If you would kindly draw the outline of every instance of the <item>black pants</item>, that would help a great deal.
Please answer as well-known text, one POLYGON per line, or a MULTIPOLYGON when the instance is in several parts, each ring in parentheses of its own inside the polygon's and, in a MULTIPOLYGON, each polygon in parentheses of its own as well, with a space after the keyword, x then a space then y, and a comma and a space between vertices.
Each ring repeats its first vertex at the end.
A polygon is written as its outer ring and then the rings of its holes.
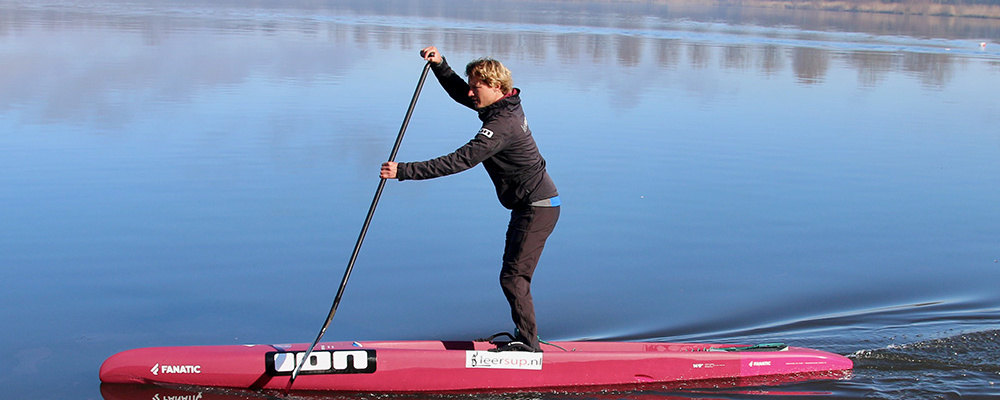
POLYGON ((512 319, 519 333, 518 339, 536 349, 539 349, 534 309, 530 288, 531 279, 548 237, 554 229, 559 217, 560 207, 525 207, 512 210, 511 217, 506 236, 506 241, 500 278, 500 284, 511 308, 512 319))

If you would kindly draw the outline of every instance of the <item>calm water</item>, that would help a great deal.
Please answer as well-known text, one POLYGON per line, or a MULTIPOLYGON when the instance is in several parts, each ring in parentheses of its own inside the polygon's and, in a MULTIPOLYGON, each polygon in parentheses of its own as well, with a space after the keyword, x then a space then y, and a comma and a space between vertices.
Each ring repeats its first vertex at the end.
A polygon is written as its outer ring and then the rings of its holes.
MULTIPOLYGON (((0 336, 0 390, 9 399, 101 399, 97 370, 105 358, 124 349, 168 345, 310 342, 323 322, 378 182, 377 167, 388 155, 423 64, 417 50, 433 43, 456 65, 485 54, 502 59, 514 72, 532 128, 563 198, 563 213, 535 278, 534 291, 542 339, 781 342, 851 355, 857 365, 852 379, 737 390, 517 396, 531 399, 720 398, 917 398, 1000 397, 1000 90, 1000 20, 970 20, 706 7, 488 1, 224 2, 68 0, 0 3, 0 336)), ((481 167, 455 176, 424 182, 389 182, 336 318, 324 339, 471 339, 512 328, 496 279, 507 217, 481 167)), ((397 159, 426 159, 454 150, 479 130, 478 120, 428 81, 397 159)))

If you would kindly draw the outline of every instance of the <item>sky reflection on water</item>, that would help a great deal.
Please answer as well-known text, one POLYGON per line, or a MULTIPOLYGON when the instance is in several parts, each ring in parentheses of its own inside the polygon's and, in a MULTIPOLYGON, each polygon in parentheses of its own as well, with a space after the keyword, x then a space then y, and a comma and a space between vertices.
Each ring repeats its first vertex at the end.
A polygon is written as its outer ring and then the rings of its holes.
MULTIPOLYGON (((190 8, 183 3, 138 2, 104 2, 85 7, 63 9, 39 6, 9 9, 0 36, 20 39, 7 41, 1 107, 72 87, 72 92, 51 94, 41 118, 52 118, 79 108, 73 101, 99 100, 90 107, 108 107, 100 101, 116 94, 142 92, 149 96, 183 99, 205 85, 220 87, 238 84, 255 74, 299 81, 328 78, 380 48, 411 49, 425 43, 437 43, 451 51, 474 54, 487 53, 502 59, 522 59, 541 63, 555 59, 570 74, 575 70, 567 67, 590 62, 604 64, 610 59, 626 70, 645 65, 658 69, 701 68, 718 65, 724 70, 753 71, 768 78, 789 70, 800 84, 822 83, 834 66, 856 70, 860 86, 876 86, 895 71, 906 71, 931 88, 945 88, 970 56, 987 58, 995 70, 998 65, 1000 43, 981 49, 979 41, 997 38, 924 39, 831 31, 806 31, 780 26, 736 25, 652 17, 637 19, 604 14, 596 25, 569 25, 577 20, 564 21, 559 12, 500 14, 507 19, 486 23, 473 19, 476 11, 445 28, 422 7, 409 14, 334 13, 341 9, 257 9, 235 4, 190 8), (105 29, 121 33, 109 41, 105 29), (212 40, 204 40, 203 32, 212 32, 212 40), (475 33, 483 28, 490 31, 489 36, 475 33), (20 37, 25 32, 33 32, 27 41, 20 37)), ((128 113, 101 113, 113 119, 128 113)), ((456 7, 458 14, 469 7, 456 7)), ((752 23, 761 21, 745 15, 752 23)))
MULTIPOLYGON (((377 166, 387 155, 420 70, 419 47, 436 43, 456 65, 486 53, 512 66, 534 132, 565 202, 562 218, 542 261, 535 288, 543 336, 552 339, 783 341, 861 356, 860 376, 848 383, 804 387, 859 397, 887 388, 907 393, 947 392, 948 384, 901 384, 878 357, 897 361, 887 345, 945 337, 945 343, 981 340, 964 332, 997 329, 1000 311, 994 283, 1000 274, 1000 162, 997 38, 979 21, 970 21, 964 37, 954 24, 909 20, 895 33, 886 16, 857 16, 857 27, 838 16, 749 12, 722 23, 709 11, 649 8, 637 19, 629 6, 609 13, 606 5, 561 8, 550 3, 510 9, 487 21, 476 2, 435 2, 403 8, 400 2, 214 3, 97 1, 0 5, 0 220, 0 261, 5 273, 0 318, 21 322, 5 330, 5 340, 24 344, 0 352, 1 382, 13 397, 97 397, 96 368, 104 357, 126 348, 165 345, 308 341, 322 321, 377 182, 377 166), (64 371, 65 384, 44 384, 55 370, 64 371)), ((506 217, 480 169, 436 181, 389 183, 330 339, 446 339, 479 337, 507 328, 505 304, 496 284, 498 250, 506 217)), ((455 149, 479 128, 474 117, 432 84, 425 87, 398 158, 425 159, 455 149)), ((953 368, 922 372, 970 385, 992 372, 953 359, 953 368)))

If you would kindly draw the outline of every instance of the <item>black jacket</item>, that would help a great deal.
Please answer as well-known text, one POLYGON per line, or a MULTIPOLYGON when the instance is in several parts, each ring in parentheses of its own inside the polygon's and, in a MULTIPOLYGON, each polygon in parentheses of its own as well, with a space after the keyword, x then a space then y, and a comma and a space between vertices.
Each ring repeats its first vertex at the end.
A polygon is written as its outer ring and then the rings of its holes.
MULTIPOLYGON (((514 93, 477 112, 484 125, 473 139, 452 153, 427 161, 398 163, 397 177, 400 181, 410 179, 416 180, 434 178, 461 172, 482 163, 494 184, 499 201, 505 207, 509 209, 526 206, 532 202, 558 196, 556 187, 546 171, 546 164, 538 150, 522 110, 519 89, 514 89, 514 93)), ((431 66, 440 83, 454 100, 470 108, 475 109, 469 96, 469 85, 449 67, 445 60, 441 64, 431 66)))

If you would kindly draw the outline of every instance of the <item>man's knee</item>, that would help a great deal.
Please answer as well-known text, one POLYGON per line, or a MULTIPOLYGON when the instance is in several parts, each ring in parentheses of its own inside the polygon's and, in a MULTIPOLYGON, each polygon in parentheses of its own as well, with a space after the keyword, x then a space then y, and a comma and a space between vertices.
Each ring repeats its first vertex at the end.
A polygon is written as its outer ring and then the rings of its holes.
POLYGON ((505 293, 514 293, 516 286, 516 275, 510 274, 506 274, 502 273, 499 278, 499 282, 501 287, 505 293))
POLYGON ((514 294, 527 292, 528 288, 530 284, 530 280, 523 276, 515 274, 507 274, 501 273, 499 281, 501 287, 505 293, 514 294))

